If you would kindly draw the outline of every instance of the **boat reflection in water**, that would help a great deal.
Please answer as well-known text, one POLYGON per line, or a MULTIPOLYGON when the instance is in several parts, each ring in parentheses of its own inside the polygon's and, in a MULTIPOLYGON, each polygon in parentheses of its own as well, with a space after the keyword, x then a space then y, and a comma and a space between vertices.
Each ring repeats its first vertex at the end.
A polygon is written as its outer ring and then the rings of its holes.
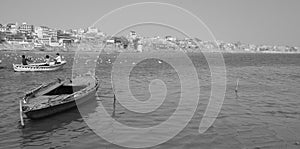
POLYGON ((81 137, 81 134, 85 133, 89 130, 87 125, 84 122, 83 117, 89 117, 90 114, 95 112, 97 106, 96 97, 94 97, 83 104, 79 105, 75 108, 73 108, 62 113, 54 115, 41 119, 35 120, 27 119, 25 122, 25 127, 21 131, 21 137, 22 139, 21 144, 21 148, 32 148, 36 147, 37 148, 54 146, 58 147, 63 146, 63 142, 69 142, 77 137, 81 137), (59 143, 59 146, 54 145, 59 143), (57 142, 58 139, 61 142, 57 142), (80 107, 80 113, 79 109, 80 107))

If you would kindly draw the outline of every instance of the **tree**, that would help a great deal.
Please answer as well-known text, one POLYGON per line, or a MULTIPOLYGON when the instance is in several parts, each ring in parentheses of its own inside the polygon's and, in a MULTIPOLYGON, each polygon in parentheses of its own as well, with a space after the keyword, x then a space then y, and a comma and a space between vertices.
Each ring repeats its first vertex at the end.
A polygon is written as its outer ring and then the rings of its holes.
POLYGON ((0 33, 0 43, 1 43, 5 42, 6 34, 2 33, 0 33))

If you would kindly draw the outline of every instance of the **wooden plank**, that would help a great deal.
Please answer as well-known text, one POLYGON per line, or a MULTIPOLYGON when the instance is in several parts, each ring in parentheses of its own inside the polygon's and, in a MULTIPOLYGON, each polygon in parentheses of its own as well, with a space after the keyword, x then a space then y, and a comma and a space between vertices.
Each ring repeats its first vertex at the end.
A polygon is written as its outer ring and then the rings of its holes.
POLYGON ((23 113, 22 106, 22 100, 19 100, 19 104, 20 116, 21 126, 24 127, 23 113))

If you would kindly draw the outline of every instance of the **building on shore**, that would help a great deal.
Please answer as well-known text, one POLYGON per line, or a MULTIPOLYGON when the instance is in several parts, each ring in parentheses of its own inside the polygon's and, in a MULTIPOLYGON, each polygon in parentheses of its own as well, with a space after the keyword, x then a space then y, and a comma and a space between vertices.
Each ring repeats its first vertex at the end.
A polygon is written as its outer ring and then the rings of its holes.
POLYGON ((97 34, 98 32, 98 28, 97 28, 93 26, 89 27, 88 28, 87 33, 92 33, 97 34))
POLYGON ((51 41, 52 42, 58 42, 58 38, 57 31, 56 29, 52 29, 48 27, 44 26, 39 26, 41 27, 36 27, 35 29, 35 33, 39 40, 42 44, 49 45, 51 41))
POLYGON ((176 38, 171 36, 167 36, 165 37, 166 41, 175 42, 176 40, 176 38))
POLYGON ((0 24, 0 32, 5 32, 6 31, 6 27, 4 25, 0 24))
POLYGON ((19 26, 19 32, 23 33, 24 34, 32 34, 34 31, 34 26, 32 25, 30 25, 25 22, 23 23, 19 26))
POLYGON ((137 33, 134 31, 130 31, 129 36, 130 39, 135 40, 137 37, 137 33))
POLYGON ((137 46, 138 45, 134 42, 137 42, 139 40, 138 37, 137 33, 136 32, 132 30, 132 32, 131 30, 127 36, 128 42, 129 40, 129 45, 133 46, 137 46))
POLYGON ((70 30, 66 31, 63 31, 59 30, 57 34, 57 38, 58 40, 59 46, 63 46, 65 47, 71 45, 77 40, 76 33, 70 30))
POLYGON ((16 34, 18 30, 17 27, 18 24, 16 23, 8 23, 6 26, 6 30, 13 34, 16 34))

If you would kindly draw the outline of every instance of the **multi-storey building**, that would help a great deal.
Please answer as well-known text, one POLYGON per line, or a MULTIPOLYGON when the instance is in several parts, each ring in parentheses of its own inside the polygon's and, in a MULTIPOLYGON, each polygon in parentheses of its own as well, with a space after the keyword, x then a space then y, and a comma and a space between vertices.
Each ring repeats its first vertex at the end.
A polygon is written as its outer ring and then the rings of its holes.
POLYGON ((174 42, 176 41, 176 38, 171 36, 166 36, 165 38, 167 41, 174 42))
POLYGON ((31 34, 34 30, 34 26, 32 25, 28 25, 28 24, 24 22, 25 23, 22 23, 19 27, 19 31, 22 33, 30 34, 29 33, 31 34))
POLYGON ((43 26, 39 26, 41 27, 36 27, 35 30, 35 32, 38 38, 41 42, 41 43, 49 45, 50 42, 56 42, 58 41, 57 34, 57 30, 49 28, 50 27, 43 26))

